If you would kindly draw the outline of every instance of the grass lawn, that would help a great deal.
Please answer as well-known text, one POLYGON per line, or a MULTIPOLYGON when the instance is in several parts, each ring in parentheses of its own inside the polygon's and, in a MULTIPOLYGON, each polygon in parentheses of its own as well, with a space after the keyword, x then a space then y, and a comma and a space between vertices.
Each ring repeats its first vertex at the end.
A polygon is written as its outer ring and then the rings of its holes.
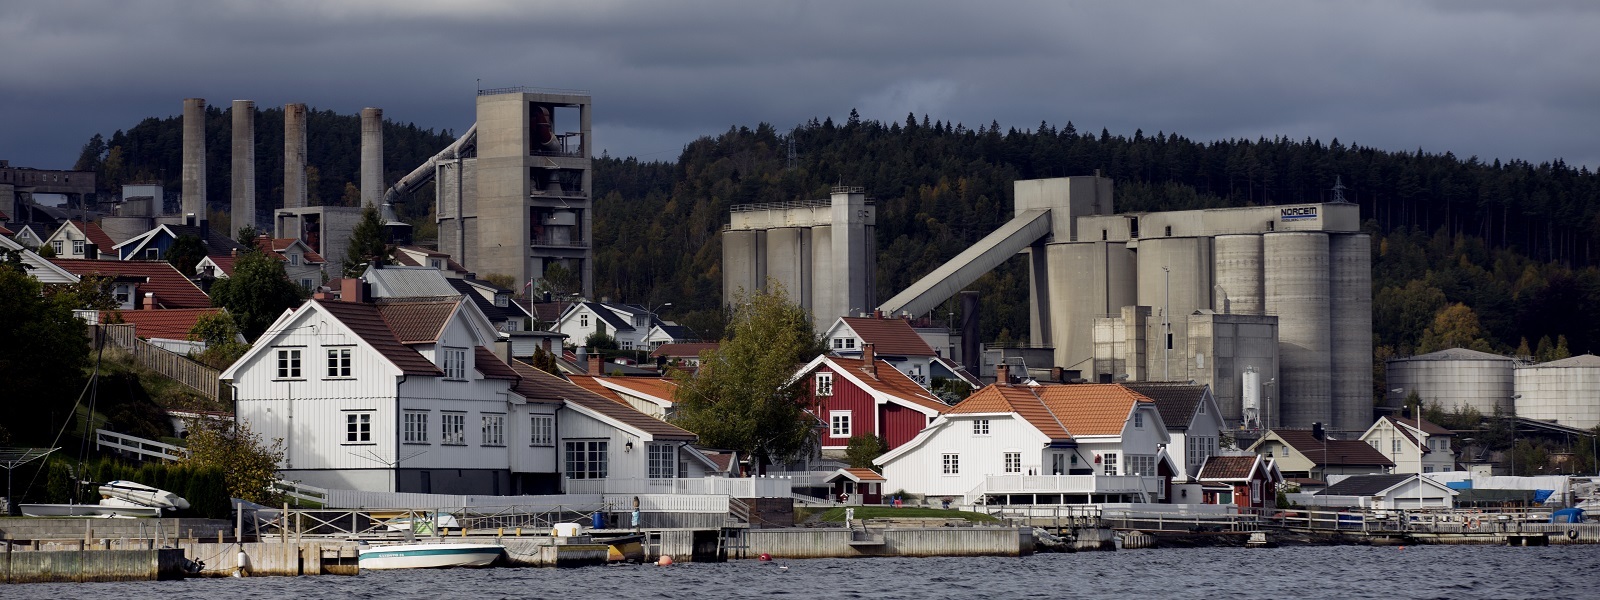
MULTIPOLYGON (((955 510, 919 507, 907 507, 895 508, 891 506, 855 506, 855 519, 890 518, 958 518, 977 523, 998 523, 998 519, 986 514, 955 510)), ((843 523, 845 514, 845 507, 835 507, 824 511, 821 517, 822 521, 843 523)))

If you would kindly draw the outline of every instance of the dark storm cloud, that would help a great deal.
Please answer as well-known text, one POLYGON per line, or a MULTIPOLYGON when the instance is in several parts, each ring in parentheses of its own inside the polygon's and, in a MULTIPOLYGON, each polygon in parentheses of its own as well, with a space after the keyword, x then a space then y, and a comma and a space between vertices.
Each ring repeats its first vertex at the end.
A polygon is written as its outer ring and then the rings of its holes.
POLYGON ((1191 2, 566 2, 22 2, 0 0, 0 112, 6 120, 0 156, 31 167, 66 167, 89 136, 131 127, 144 117, 178 114, 183 97, 202 96, 218 107, 243 97, 267 107, 295 101, 348 113, 365 106, 382 106, 390 119, 459 132, 471 124, 474 87, 527 85, 591 90, 596 102, 596 144, 613 154, 670 160, 692 138, 765 121, 784 129, 815 117, 842 119, 854 107, 868 118, 901 121, 908 112, 976 127, 992 120, 1018 129, 1072 121, 1082 130, 1173 132, 1198 140, 1284 136, 1481 156, 1600 165, 1590 137, 1600 123, 1600 82, 1591 68, 1600 9, 1591 3, 1191 2))

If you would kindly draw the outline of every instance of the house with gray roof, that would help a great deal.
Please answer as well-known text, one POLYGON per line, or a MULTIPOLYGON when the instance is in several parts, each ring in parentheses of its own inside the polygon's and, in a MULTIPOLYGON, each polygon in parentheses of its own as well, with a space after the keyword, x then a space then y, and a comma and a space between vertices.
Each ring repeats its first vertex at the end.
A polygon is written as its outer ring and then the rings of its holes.
POLYGON ((1208 385, 1200 384, 1153 382, 1129 382, 1122 385, 1153 400, 1172 439, 1167 449, 1168 454, 1184 472, 1174 479, 1195 478, 1208 458, 1219 453, 1224 423, 1220 409, 1208 385))
POLYGON ((1311 496, 1309 504, 1316 506, 1345 507, 1384 510, 1402 510, 1424 508, 1451 508, 1458 492, 1429 477, 1413 474, 1373 474, 1350 476, 1335 480, 1329 487, 1311 496))

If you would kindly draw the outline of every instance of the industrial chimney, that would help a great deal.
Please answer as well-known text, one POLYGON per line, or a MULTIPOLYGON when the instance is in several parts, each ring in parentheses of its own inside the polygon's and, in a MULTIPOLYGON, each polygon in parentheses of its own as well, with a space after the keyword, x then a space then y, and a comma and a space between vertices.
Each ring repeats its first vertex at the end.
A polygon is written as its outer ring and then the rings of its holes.
POLYGON ((256 218, 255 155, 254 121, 255 103, 250 100, 234 100, 232 104, 232 126, 231 213, 232 227, 236 230, 246 227, 254 227, 256 218))
POLYGON ((284 106, 285 145, 284 172, 284 208, 302 208, 307 206, 306 148, 307 143, 306 126, 306 105, 299 103, 291 103, 284 106))
POLYGON ((182 205, 181 214, 204 214, 206 198, 206 178, 205 125, 206 107, 205 100, 201 98, 188 98, 183 101, 183 137, 181 174, 182 194, 182 205))
POLYGON ((361 149, 360 180, 362 204, 377 207, 382 204, 385 188, 383 184, 383 109, 368 107, 361 110, 361 149))

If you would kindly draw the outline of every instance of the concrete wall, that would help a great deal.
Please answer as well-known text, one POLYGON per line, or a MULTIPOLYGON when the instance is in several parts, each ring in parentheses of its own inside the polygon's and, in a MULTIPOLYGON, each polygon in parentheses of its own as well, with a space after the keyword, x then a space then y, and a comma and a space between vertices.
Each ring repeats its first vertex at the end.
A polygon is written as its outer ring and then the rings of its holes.
POLYGON ((940 527, 936 528, 872 529, 866 531, 870 536, 881 539, 882 544, 852 545, 855 534, 849 529, 754 529, 744 533, 750 547, 739 558, 768 554, 777 559, 820 558, 881 556, 1017 556, 1032 554, 1032 529, 1009 527, 940 527))

